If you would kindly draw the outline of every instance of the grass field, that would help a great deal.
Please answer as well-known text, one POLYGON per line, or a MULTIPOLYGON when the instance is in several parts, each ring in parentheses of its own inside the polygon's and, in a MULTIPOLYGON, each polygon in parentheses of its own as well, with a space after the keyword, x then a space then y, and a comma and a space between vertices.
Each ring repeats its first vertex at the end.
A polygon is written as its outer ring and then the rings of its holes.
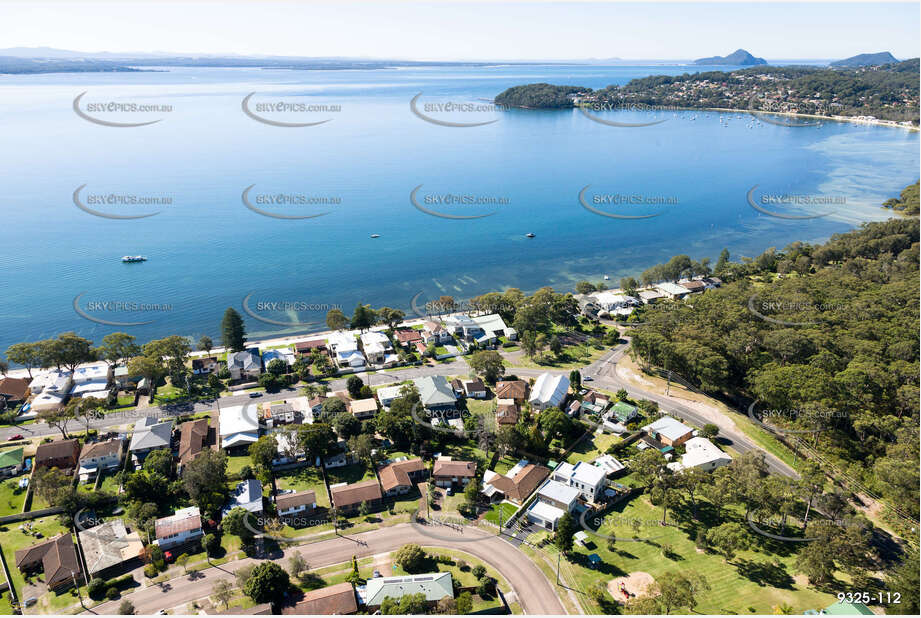
POLYGON ((508 520, 508 518, 518 510, 518 507, 512 504, 505 502, 493 504, 485 514, 483 518, 494 524, 501 525, 508 520), (500 524, 500 517, 502 523, 500 524))
POLYGON ((327 469, 326 473, 329 484, 331 485, 344 482, 351 484, 375 478, 375 474, 371 467, 362 462, 337 468, 327 469))
POLYGON ((497 460, 494 470, 496 473, 504 475, 517 464, 520 458, 508 455, 504 455, 497 460))
POLYGON ((580 344, 565 347, 559 359, 545 349, 543 356, 539 356, 532 360, 525 355, 521 355, 512 362, 506 362, 507 366, 536 369, 552 368, 559 369, 580 369, 601 357, 608 348, 601 346, 599 350, 592 344, 580 344))
POLYGON ((316 495, 317 507, 330 507, 329 497, 323 479, 322 474, 318 468, 314 467, 305 467, 294 471, 287 472, 283 475, 276 477, 276 485, 278 489, 291 489, 295 491, 300 491, 313 490, 316 495))
MULTIPOLYGON (((575 545, 571 568, 582 591, 600 578, 605 581, 636 571, 644 571, 656 578, 670 571, 693 572, 704 576, 712 589, 699 597, 698 613, 771 614, 774 607, 786 603, 793 607, 794 613, 801 614, 806 610, 826 607, 836 600, 833 596, 805 586, 805 578, 797 575, 794 566, 796 547, 793 543, 775 543, 752 534, 748 538, 752 549, 742 552, 728 564, 722 556, 698 550, 695 546, 695 527, 706 527, 704 523, 691 521, 682 514, 678 525, 660 526, 661 509, 652 505, 645 496, 638 496, 607 515, 599 533, 632 540, 634 534, 649 541, 617 541, 613 552, 608 549, 607 540, 590 534, 588 548, 575 545), (600 568, 594 570, 588 566, 587 554, 596 553, 604 560, 600 568), (666 557, 663 546, 670 546, 672 552, 666 557), (634 521, 638 522, 638 529, 634 531, 634 521)), ((668 522, 675 524, 671 514, 668 522)))
POLYGON ((0 482, 0 516, 4 516, 22 512, 27 490, 18 488, 19 477, 15 477, 0 482))
POLYGON ((605 453, 611 445, 621 439, 613 434, 601 434, 593 434, 593 435, 580 441, 567 458, 567 461, 573 464, 580 461, 585 461, 590 462, 599 456, 605 453))
POLYGON ((235 455, 227 457, 227 475, 238 474, 243 467, 248 465, 251 466, 252 462, 251 458, 247 455, 235 455))
POLYGON ((32 530, 43 535, 41 539, 35 537, 19 529, 20 523, 11 523, 0 526, 0 543, 7 566, 10 572, 11 582, 20 598, 25 582, 23 575, 16 567, 15 556, 16 551, 39 543, 47 539, 56 536, 66 530, 58 521, 57 515, 30 520, 32 530))

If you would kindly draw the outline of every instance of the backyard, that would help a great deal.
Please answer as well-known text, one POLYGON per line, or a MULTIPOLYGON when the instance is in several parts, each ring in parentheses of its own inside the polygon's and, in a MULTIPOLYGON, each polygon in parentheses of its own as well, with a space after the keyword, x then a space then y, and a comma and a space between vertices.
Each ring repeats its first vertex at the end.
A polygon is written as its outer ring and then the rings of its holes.
POLYGON ((23 507, 27 491, 26 489, 20 489, 18 485, 20 477, 13 477, 0 482, 0 516, 4 516, 22 512, 23 507))
POLYGON ((304 467, 293 471, 286 472, 276 477, 276 486, 279 490, 288 489, 298 492, 302 491, 313 490, 316 495, 317 506, 328 508, 330 505, 328 493, 322 475, 318 467, 304 467))

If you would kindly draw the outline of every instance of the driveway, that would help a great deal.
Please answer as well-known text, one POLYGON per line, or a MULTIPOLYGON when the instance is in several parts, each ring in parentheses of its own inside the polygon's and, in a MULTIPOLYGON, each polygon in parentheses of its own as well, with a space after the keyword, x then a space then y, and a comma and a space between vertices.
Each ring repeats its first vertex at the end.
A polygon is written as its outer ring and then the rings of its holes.
MULTIPOLYGON (((460 532, 445 526, 436 527, 408 524, 400 524, 356 535, 345 536, 286 549, 283 557, 276 557, 272 560, 284 565, 288 556, 298 550, 312 569, 350 561, 352 556, 365 557, 395 550, 407 543, 457 549, 472 555, 493 567, 509 582, 525 613, 530 614, 564 614, 565 610, 557 595, 556 589, 535 564, 522 552, 501 538, 476 528, 466 527, 460 532)), ((193 575, 176 578, 161 586, 155 585, 124 595, 121 599, 99 605, 91 611, 98 614, 117 614, 120 602, 126 598, 134 604, 137 614, 152 614, 161 609, 176 608, 178 613, 185 613, 187 603, 210 596, 214 583, 221 579, 233 579, 233 571, 256 560, 244 559, 216 567, 208 568, 193 575)))

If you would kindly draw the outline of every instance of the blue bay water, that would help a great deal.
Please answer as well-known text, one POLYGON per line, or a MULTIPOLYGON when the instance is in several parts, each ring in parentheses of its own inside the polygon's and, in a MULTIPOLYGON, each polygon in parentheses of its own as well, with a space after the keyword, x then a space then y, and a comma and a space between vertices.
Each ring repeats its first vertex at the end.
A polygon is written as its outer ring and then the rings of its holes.
MULTIPOLYGON (((808 129, 777 126, 746 115, 692 112, 604 112, 598 116, 623 122, 666 121, 644 128, 615 128, 594 122, 576 110, 429 114, 450 121, 499 120, 483 127, 452 128, 426 123, 411 113, 408 101, 421 91, 420 104, 451 101, 482 104, 509 86, 542 81, 598 88, 646 75, 682 73, 687 67, 505 66, 346 71, 273 71, 242 69, 170 69, 163 72, 0 76, 4 239, 0 248, 0 348, 73 330, 98 341, 106 333, 122 329, 144 340, 169 334, 217 336, 223 309, 262 302, 300 302, 321 308, 297 312, 261 311, 268 319, 316 323, 315 328, 274 326, 246 316, 251 338, 322 329, 326 306, 340 305, 348 315, 359 302, 410 309, 410 299, 421 291, 420 304, 444 294, 460 299, 505 287, 571 289, 575 281, 610 276, 612 284, 679 253, 714 258, 726 246, 735 259, 800 240, 817 242, 864 222, 889 217, 879 204, 919 177, 919 134, 898 129, 829 122, 808 129), (340 105, 342 111, 310 114, 309 120, 332 118, 331 122, 309 128, 279 128, 255 122, 241 112, 241 99, 253 91, 255 100, 340 105), (825 209, 829 216, 805 221, 771 218, 749 207, 745 194, 757 184, 759 193, 840 196, 847 202, 825 209), (74 206, 73 191, 82 184, 88 193, 170 196, 173 204, 129 211, 162 213, 145 219, 116 221, 92 216, 74 206), (123 121, 163 118, 158 124, 134 128, 102 127, 79 118, 72 109, 73 98, 86 90, 84 102, 117 100, 173 106, 170 112, 118 116, 123 121), (240 193, 253 184, 252 193, 336 196, 341 204, 278 211, 331 212, 321 218, 293 221, 262 217, 243 206, 240 193), (663 206, 612 207, 612 211, 660 215, 644 220, 617 220, 593 214, 580 205, 577 194, 589 184, 588 195, 640 195, 674 202, 663 206), (426 207, 454 214, 494 214, 470 221, 431 217, 412 206, 409 193, 420 184, 419 196, 448 194, 502 197, 507 205, 426 207), (144 326, 116 327, 93 323, 74 312, 74 298, 83 292, 80 303, 116 301, 170 305, 166 311, 94 311, 92 315, 113 321, 153 321, 144 326), (124 254, 146 254, 146 264, 121 264, 124 254)), ((803 211, 770 205, 773 210, 799 214, 803 211)))

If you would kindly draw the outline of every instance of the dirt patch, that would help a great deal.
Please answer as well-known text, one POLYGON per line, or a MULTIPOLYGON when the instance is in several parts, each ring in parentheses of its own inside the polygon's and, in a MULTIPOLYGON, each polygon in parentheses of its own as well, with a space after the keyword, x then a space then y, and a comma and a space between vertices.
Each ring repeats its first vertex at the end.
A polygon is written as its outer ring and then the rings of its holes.
POLYGON ((809 580, 807 576, 802 574, 794 575, 794 581, 797 587, 802 589, 806 589, 809 585, 809 580))
POLYGON ((654 579, 649 573, 639 571, 630 573, 626 576, 610 580, 607 585, 609 592, 614 599, 620 602, 625 602, 628 600, 623 591, 625 589, 631 598, 644 596, 649 586, 654 583, 654 579))

